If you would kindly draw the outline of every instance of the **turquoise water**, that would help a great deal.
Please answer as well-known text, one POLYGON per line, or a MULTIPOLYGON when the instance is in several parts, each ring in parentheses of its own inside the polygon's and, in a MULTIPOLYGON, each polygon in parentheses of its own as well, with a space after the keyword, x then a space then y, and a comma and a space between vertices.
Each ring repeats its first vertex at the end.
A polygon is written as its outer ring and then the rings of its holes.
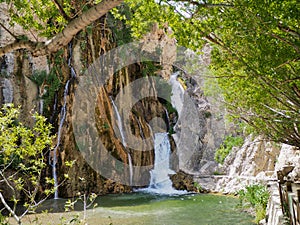
MULTIPOLYGON (((140 225, 224 225, 232 225, 236 224, 243 225, 255 224, 252 222, 254 218, 237 208, 238 199, 231 197, 206 194, 192 194, 180 196, 167 196, 153 195, 142 193, 135 193, 131 194, 111 195, 102 196, 97 199, 98 207, 88 211, 88 223, 97 225, 106 224, 119 225, 117 224, 140 225)), ((78 211, 82 207, 77 204, 78 211)))
MULTIPOLYGON (((97 197, 97 208, 87 210, 87 223, 90 225, 236 225, 253 225, 253 217, 237 208, 238 199, 233 197, 207 194, 193 194, 174 196, 167 196, 139 193, 134 193, 130 194, 116 194, 97 197)), ((76 212, 70 213, 64 213, 64 198, 57 200, 51 200, 44 204, 43 208, 54 208, 57 213, 52 213, 44 215, 41 213, 39 221, 43 221, 42 224, 62 224, 57 221, 63 217, 70 221, 77 213, 80 219, 83 217, 82 204, 76 204, 75 207, 76 212)), ((55 212, 51 210, 49 212, 55 212)))

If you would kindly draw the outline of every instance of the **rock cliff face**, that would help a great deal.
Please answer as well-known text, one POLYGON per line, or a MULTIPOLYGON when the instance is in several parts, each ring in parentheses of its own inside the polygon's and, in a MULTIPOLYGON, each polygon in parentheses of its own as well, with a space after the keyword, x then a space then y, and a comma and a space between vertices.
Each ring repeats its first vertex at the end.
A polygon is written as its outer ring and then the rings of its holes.
POLYGON ((290 173, 289 174, 290 178, 295 181, 299 181, 300 179, 300 153, 299 148, 285 144, 282 144, 282 145, 279 156, 278 155, 277 161, 275 167, 275 171, 282 170, 284 166, 290 165, 295 166, 292 172, 290 173))
MULTIPOLYGON (((39 96, 38 87, 31 79, 33 72, 39 70, 48 70, 47 60, 46 57, 32 57, 28 51, 24 50, 20 50, 13 53, 9 53, 0 58, 0 103, 13 103, 21 106, 21 118, 28 124, 33 122, 30 115, 31 110, 38 110, 39 106, 38 96, 39 96)), ((7 15, 7 5, 4 3, 0 3, 0 9, 1 21, 5 26, 10 28, 12 33, 13 33, 17 36, 22 35, 26 35, 30 40, 34 40, 34 37, 31 33, 27 32, 17 25, 10 27, 7 15)), ((4 46, 14 41, 14 38, 7 32, 4 29, 0 28, 1 33, 0 38, 0 46, 4 46)))
MULTIPOLYGON (((188 74, 180 74, 180 79, 184 81, 186 87, 184 97, 180 99, 182 106, 178 121, 175 127, 175 134, 173 134, 177 147, 179 162, 179 169, 191 174, 204 175, 211 175, 216 171, 218 166, 214 159, 215 152, 219 147, 224 137, 228 132, 229 128, 225 126, 224 117, 225 112, 221 107, 220 103, 204 95, 204 90, 205 76, 207 73, 207 67, 210 62, 210 47, 206 45, 203 49, 204 54, 192 60, 192 65, 188 64, 186 70, 189 71, 188 74), (196 65, 196 69, 191 69, 189 68, 196 65)), ((187 51, 185 56, 188 58, 194 58, 194 53, 187 51)))
POLYGON ((232 193, 243 188, 248 185, 262 182, 267 183, 268 179, 273 179, 275 169, 275 165, 280 152, 280 146, 270 142, 265 141, 261 136, 254 138, 251 135, 246 138, 244 143, 241 148, 234 148, 232 152, 228 155, 222 167, 223 171, 226 176, 218 181, 216 186, 216 190, 222 192, 228 193, 232 193))
MULTIPOLYGON (((171 126, 177 122, 176 113, 170 111, 166 104, 166 100, 156 95, 162 86, 153 79, 152 75, 160 75, 164 80, 168 80, 172 72, 172 64, 175 59, 175 40, 167 36, 166 29, 154 27, 151 34, 145 36, 143 50, 153 53, 155 46, 160 46, 163 50, 158 62, 159 70, 155 71, 145 63, 134 63, 111 74, 102 87, 97 88, 96 105, 92 109, 86 105, 82 105, 74 110, 75 94, 80 79, 84 78, 87 68, 101 56, 117 46, 118 37, 113 33, 116 25, 114 21, 111 25, 106 16, 94 23, 92 31, 83 31, 79 33, 69 46, 52 55, 33 58, 27 50, 22 50, 7 54, 1 58, 0 95, 1 104, 11 102, 22 106, 22 119, 28 124, 32 123, 30 112, 34 110, 44 114, 54 126, 54 132, 59 132, 62 137, 55 142, 55 153, 58 157, 57 167, 58 183, 63 182, 59 189, 59 196, 64 197, 73 197, 79 192, 93 192, 101 194, 131 191, 130 183, 137 186, 145 186, 149 184, 150 177, 149 172, 153 167, 154 158, 153 133, 171 131, 171 126), (82 151, 81 141, 76 138, 74 125, 89 121, 91 109, 93 112, 97 136, 101 143, 101 147, 93 146, 82 151), (113 101, 117 103, 119 113, 121 118, 127 120, 124 127, 125 141, 121 138, 119 123, 120 122, 113 105, 113 101), (106 167, 110 161, 109 154, 122 163, 121 168, 117 162, 112 164, 107 176, 103 176, 97 170, 106 167), (138 91, 134 86, 130 88, 130 84, 140 78, 144 79, 144 84, 138 91), (143 96, 150 96, 133 103, 132 97, 136 94, 143 96), (66 166, 66 161, 75 161, 72 169, 66 166), (64 173, 69 173, 69 179, 64 181, 64 173), (143 140, 142 145, 137 145, 135 140, 143 140), (129 105, 133 105, 129 112, 124 109, 129 105), (123 176, 127 178, 127 182, 122 181, 123 176), (92 159, 88 163, 86 156, 92 159)), ((200 87, 203 83, 194 76, 182 76, 184 80, 189 80, 182 104, 185 104, 180 118, 175 128, 174 141, 171 137, 171 144, 173 153, 172 162, 172 169, 177 171, 182 170, 189 173, 213 174, 217 166, 213 159, 214 155, 214 150, 218 147, 225 132, 223 121, 218 119, 200 87)), ((0 28, 1 34, 0 41, 1 47, 14 40, 6 31, 0 28)), ((35 40, 33 36, 15 25, 12 31, 18 35, 27 35, 30 39, 35 40)), ((7 25, 5 4, 0 4, 0 14, 6 26, 7 25)), ((87 142, 91 141, 89 135, 92 131, 87 127, 79 128, 87 133, 82 138, 87 142)), ((51 165, 44 175, 52 176, 51 165)), ((209 57, 205 57, 201 63, 207 65, 209 57)), ((53 155, 53 150, 49 156, 50 162, 53 155)), ((87 99, 90 96, 81 96, 87 99)))

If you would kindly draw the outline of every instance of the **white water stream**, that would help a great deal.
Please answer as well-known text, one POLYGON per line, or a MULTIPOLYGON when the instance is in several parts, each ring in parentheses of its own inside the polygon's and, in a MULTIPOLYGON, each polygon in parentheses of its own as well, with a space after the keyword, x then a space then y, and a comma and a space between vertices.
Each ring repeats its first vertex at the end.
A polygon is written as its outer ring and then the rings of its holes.
POLYGON ((169 140, 168 133, 155 133, 154 141, 155 147, 155 157, 154 166, 153 170, 150 171, 151 178, 150 180, 150 184, 148 188, 141 190, 148 192, 148 193, 165 194, 169 195, 176 194, 183 194, 187 192, 185 191, 181 191, 175 190, 172 186, 172 182, 169 176, 170 175, 175 173, 174 171, 170 169, 170 162, 171 148, 169 140))
MULTIPOLYGON (((66 117, 67 109, 67 97, 69 93, 69 88, 71 80, 76 78, 76 73, 72 65, 72 54, 73 52, 72 47, 72 43, 70 43, 69 46, 69 54, 68 65, 70 69, 71 74, 71 78, 67 81, 64 88, 63 99, 63 104, 60 113, 60 120, 57 135, 57 142, 54 148, 52 156, 50 153, 49 159, 49 163, 52 167, 52 174, 54 181, 54 188, 55 192, 54 195, 54 199, 58 199, 58 188, 57 167, 56 168, 57 162, 57 154, 59 146, 61 142, 61 135, 64 122, 66 117)), ((55 98, 54 109, 55 109, 57 102, 55 98)))
POLYGON ((67 96, 69 92, 69 88, 70 80, 68 80, 66 84, 64 89, 63 100, 63 105, 60 112, 60 121, 57 134, 57 142, 55 148, 54 148, 52 157, 48 160, 50 160, 50 164, 52 167, 52 173, 54 181, 54 187, 55 191, 54 195, 54 199, 58 199, 58 182, 56 169, 57 159, 57 152, 60 144, 61 138, 61 134, 62 130, 66 115, 66 108, 67 100, 67 96))
POLYGON ((121 137, 123 146, 126 148, 127 144, 126 145, 125 137, 124 133, 123 128, 122 120, 117 107, 115 103, 112 98, 113 97, 110 97, 114 111, 117 118, 117 123, 118 127, 121 137))
POLYGON ((184 89, 180 83, 177 79, 177 77, 179 74, 179 72, 176 72, 171 75, 169 82, 172 87, 172 91, 171 102, 172 106, 177 110, 178 114, 179 117, 180 115, 183 107, 184 97, 184 89))
MULTIPOLYGON (((112 98, 113 97, 110 97, 115 114, 117 118, 117 122, 119 131, 121 136, 123 146, 124 146, 126 149, 127 145, 125 138, 125 135, 123 129, 123 123, 117 107, 115 103, 112 98)), ((129 169, 129 184, 132 185, 133 181, 133 167, 132 160, 131 156, 129 152, 127 152, 128 161, 129 169)))

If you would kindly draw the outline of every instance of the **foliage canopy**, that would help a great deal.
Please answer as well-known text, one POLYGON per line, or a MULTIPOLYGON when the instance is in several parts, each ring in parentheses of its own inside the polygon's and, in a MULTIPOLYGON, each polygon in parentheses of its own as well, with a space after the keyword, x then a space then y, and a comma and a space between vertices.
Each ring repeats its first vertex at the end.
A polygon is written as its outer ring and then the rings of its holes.
POLYGON ((300 70, 300 29, 299 25, 300 17, 300 2, 295 0, 283 1, 253 1, 249 0, 219 1, 201 1, 183 0, 171 1, 163 0, 159 2, 152 0, 142 1, 136 0, 128 3, 133 10, 132 18, 128 23, 132 28, 133 34, 138 37, 149 29, 150 24, 157 21, 161 24, 168 22, 168 26, 172 29, 179 44, 194 50, 200 51, 203 44, 209 42, 212 48, 212 61, 210 69, 213 78, 217 78, 220 93, 232 118, 245 121, 256 129, 257 133, 263 133, 271 139, 293 145, 300 146, 299 120, 300 100, 299 78, 300 70))
MULTIPOLYGON (((299 120, 300 100, 299 77, 300 67, 299 63, 300 47, 300 3, 296 0, 281 1, 275 0, 266 1, 260 0, 207 0, 203 1, 195 0, 133 0, 125 0, 126 10, 120 13, 113 9, 112 13, 119 19, 123 19, 131 29, 133 37, 139 38, 148 31, 155 22, 166 29, 171 29, 179 45, 184 46, 200 53, 204 44, 210 43, 212 50, 211 74, 217 79, 220 90, 232 118, 245 121, 256 129, 257 133, 263 133, 271 139, 293 145, 300 146, 299 120)), ((29 30, 33 29, 38 31, 39 35, 50 37, 58 33, 71 21, 96 4, 104 1, 69 1, 47 0, 21 1, 1 0, 0 1, 8 3, 11 20, 11 24, 17 23, 29 30)))

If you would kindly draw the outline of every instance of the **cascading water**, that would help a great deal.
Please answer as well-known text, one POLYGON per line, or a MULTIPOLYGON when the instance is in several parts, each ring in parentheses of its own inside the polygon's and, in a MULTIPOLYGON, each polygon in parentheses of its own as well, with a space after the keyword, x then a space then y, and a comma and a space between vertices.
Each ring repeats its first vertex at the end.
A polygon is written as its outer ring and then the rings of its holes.
POLYGON ((113 97, 110 97, 114 111, 117 118, 117 122, 119 131, 121 136, 123 146, 126 148, 127 145, 125 140, 125 136, 123 131, 123 127, 122 120, 117 107, 115 103, 112 98, 113 97))
POLYGON ((132 159, 128 151, 127 155, 128 154, 129 169, 130 175, 130 183, 129 183, 131 187, 133 183, 133 170, 132 159))
POLYGON ((54 122, 55 116, 57 112, 57 108, 58 98, 57 92, 55 92, 54 97, 54 103, 52 109, 52 113, 50 119, 50 123, 53 124, 54 122))
POLYGON ((154 139, 155 157, 154 166, 153 170, 150 171, 151 178, 149 187, 145 189, 142 189, 142 191, 159 194, 182 194, 186 193, 185 191, 181 191, 175 190, 172 186, 172 182, 169 176, 170 174, 174 174, 174 171, 170 169, 170 164, 169 160, 170 160, 171 149, 169 140, 168 133, 155 133, 154 139))
POLYGON ((177 73, 172 74, 170 78, 169 82, 172 87, 172 91, 171 102, 172 106, 176 109, 180 117, 180 115, 182 110, 184 98, 184 90, 182 86, 178 80, 177 82, 177 77, 179 74, 179 72, 175 72, 177 73))
POLYGON ((54 195, 54 199, 58 199, 58 182, 56 169, 57 159, 57 154, 58 148, 60 144, 62 128, 65 120, 66 115, 66 111, 67 97, 69 88, 70 80, 68 80, 65 86, 64 91, 63 98, 64 100, 63 105, 61 109, 60 116, 61 116, 59 125, 58 129, 57 138, 57 142, 55 147, 53 151, 52 157, 50 155, 50 164, 52 167, 52 173, 54 181, 54 187, 55 191, 54 195), (52 159, 52 162, 51 160, 52 159))
MULTIPOLYGON (((117 118, 117 122, 119 131, 121 136, 123 146, 126 148, 127 146, 127 144, 125 140, 125 137, 123 129, 123 125, 122 120, 117 107, 115 103, 112 98, 113 97, 110 97, 115 114, 117 118)), ((133 177, 133 167, 132 160, 131 156, 129 152, 127 152, 129 168, 129 184, 132 185, 133 177)))
MULTIPOLYGON (((71 74, 71 78, 67 81, 64 88, 63 99, 63 104, 60 113, 60 120, 57 135, 57 142, 54 148, 52 156, 50 153, 49 159, 49 163, 52 167, 52 174, 54 181, 54 188, 55 192, 54 195, 54 199, 58 199, 58 181, 56 168, 57 162, 57 153, 61 140, 61 135, 64 122, 66 117, 67 109, 67 97, 69 93, 69 87, 71 80, 76 78, 76 74, 74 69, 71 63, 72 55, 72 45, 70 42, 69 47, 69 54, 68 65, 70 69, 71 74)), ((57 103, 55 98, 54 108, 56 108, 57 103)))
POLYGON ((42 115, 43 115, 44 99, 43 101, 42 97, 39 101, 39 114, 42 115))
POLYGON ((68 48, 69 46, 69 55, 68 62, 68 66, 70 69, 71 74, 71 78, 76 78, 76 74, 75 70, 72 65, 72 57, 73 53, 72 42, 70 42, 68 48))

